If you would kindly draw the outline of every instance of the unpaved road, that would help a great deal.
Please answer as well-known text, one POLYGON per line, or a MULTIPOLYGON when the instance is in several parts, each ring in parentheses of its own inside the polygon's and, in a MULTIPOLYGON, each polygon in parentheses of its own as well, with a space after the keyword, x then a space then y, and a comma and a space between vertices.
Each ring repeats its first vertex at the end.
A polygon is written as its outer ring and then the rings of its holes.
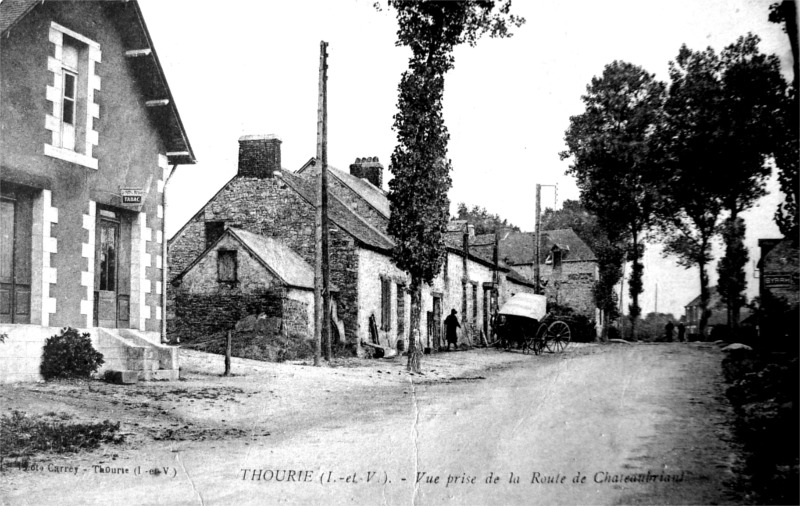
POLYGON ((406 374, 400 361, 372 362, 368 366, 327 369, 238 361, 233 369, 242 375, 224 379, 211 374, 199 353, 183 359, 189 381, 122 388, 96 383, 87 391, 86 385, 46 385, 6 388, 0 395, 2 405, 31 412, 54 411, 122 420, 129 442, 79 456, 56 456, 39 459, 40 471, 9 470, 0 475, 0 496, 5 504, 634 504, 734 504, 742 501, 732 488, 739 449, 731 441, 732 412, 722 396, 720 371, 721 351, 709 345, 689 344, 578 346, 563 354, 534 357, 485 349, 427 358, 423 377, 406 374), (76 472, 54 472, 52 466, 75 466, 76 472), (99 473, 108 466, 123 474, 99 473))

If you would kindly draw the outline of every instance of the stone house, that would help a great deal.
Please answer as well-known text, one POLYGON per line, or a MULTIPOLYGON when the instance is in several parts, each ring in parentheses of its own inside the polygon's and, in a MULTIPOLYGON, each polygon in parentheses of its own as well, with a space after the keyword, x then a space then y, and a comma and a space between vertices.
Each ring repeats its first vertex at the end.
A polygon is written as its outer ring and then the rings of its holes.
MULTIPOLYGON (((703 337, 709 337, 716 327, 726 327, 728 323, 727 305, 723 301, 716 286, 709 287, 709 299, 707 308, 710 313, 708 319, 703 337)), ((701 315, 701 302, 699 293, 694 299, 685 306, 685 323, 687 336, 694 334, 699 336, 699 327, 701 315)), ((750 308, 745 307, 740 308, 740 323, 748 318, 751 314, 750 308)))
MULTIPOLYGON (((575 312, 595 320, 599 317, 594 299, 593 290, 595 282, 599 279, 599 270, 596 257, 586 243, 579 238, 572 229, 541 231, 540 256, 540 278, 548 303, 555 303, 571 307, 575 312)), ((508 266, 528 281, 533 282, 535 278, 535 233, 519 232, 502 231, 496 239, 494 234, 480 234, 471 240, 470 250, 488 260, 494 253, 494 244, 497 239, 498 261, 508 266)))
POLYGON ((760 259, 758 263, 759 275, 759 294, 762 307, 765 311, 766 318, 758 322, 762 335, 767 336, 771 339, 789 339, 785 336, 794 336, 794 343, 773 343, 779 347, 792 346, 795 350, 797 346, 798 327, 800 323, 799 309, 800 303, 800 255, 798 251, 797 239, 760 239, 758 243, 761 251, 760 259))
POLYGON ((313 333, 314 311, 314 272, 311 266, 281 242, 230 226, 224 233, 173 280, 176 290, 178 312, 175 317, 186 327, 202 335, 232 328, 239 319, 254 313, 264 313, 266 317, 280 321, 278 331, 285 336, 299 335, 307 336, 313 333))
POLYGON ((77 1, 5 0, 0 5, 0 222, 0 331, 10 337, 0 349, 0 381, 37 380, 43 341, 66 326, 87 330, 106 358, 106 364, 122 370, 147 364, 145 377, 160 369, 176 372, 175 353, 159 347, 162 310, 163 186, 170 166, 195 163, 194 156, 137 1, 77 1), (156 355, 166 357, 161 365, 151 359, 156 355))
MULTIPOLYGON (((360 341, 370 341, 369 320, 375 318, 381 344, 395 346, 398 339, 407 340, 410 333, 410 300, 408 275, 394 266, 390 256, 394 243, 386 232, 389 216, 389 203, 381 187, 383 168, 375 157, 356 159, 348 174, 331 166, 329 206, 331 283, 338 289, 332 295, 332 300, 343 323, 348 347, 355 349, 360 341)), ((280 241, 310 265, 314 264, 315 246, 314 223, 317 167, 312 159, 295 172, 281 169, 280 140, 273 136, 244 136, 239 141, 239 162, 237 174, 193 216, 169 242, 170 276, 173 280, 223 233, 226 227, 233 227, 280 241)), ((488 324, 489 315, 482 300, 499 275, 505 279, 509 269, 504 268, 495 273, 490 263, 473 255, 465 255, 461 249, 448 248, 446 267, 432 285, 423 287, 421 337, 432 345, 441 334, 442 313, 447 308, 466 308, 462 313, 469 315, 464 337, 471 339, 488 324)), ((169 287, 168 322, 171 332, 180 335, 191 330, 185 328, 186 314, 175 287, 169 287)), ((518 290, 532 290, 532 285, 520 278, 514 278, 518 290)))

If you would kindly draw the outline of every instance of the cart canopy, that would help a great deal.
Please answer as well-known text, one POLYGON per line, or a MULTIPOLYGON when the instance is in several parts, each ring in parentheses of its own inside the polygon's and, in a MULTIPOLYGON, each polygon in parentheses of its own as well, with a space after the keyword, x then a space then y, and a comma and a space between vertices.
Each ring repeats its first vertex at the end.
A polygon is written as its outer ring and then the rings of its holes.
POLYGON ((540 320, 546 315, 546 297, 543 295, 539 295, 524 293, 520 293, 511 297, 499 310, 499 314, 519 316, 533 319, 540 320))

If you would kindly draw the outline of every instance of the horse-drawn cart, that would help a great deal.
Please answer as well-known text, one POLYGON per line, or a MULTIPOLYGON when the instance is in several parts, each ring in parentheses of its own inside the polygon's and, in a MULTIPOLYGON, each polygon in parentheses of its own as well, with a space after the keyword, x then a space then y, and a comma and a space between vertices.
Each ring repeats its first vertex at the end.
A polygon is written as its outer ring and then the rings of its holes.
POLYGON ((570 342, 571 332, 567 319, 546 311, 546 298, 542 295, 520 293, 511 297, 498 311, 498 335, 504 347, 509 348, 515 345, 525 353, 532 352, 538 355, 544 350, 551 352, 562 352, 570 342))

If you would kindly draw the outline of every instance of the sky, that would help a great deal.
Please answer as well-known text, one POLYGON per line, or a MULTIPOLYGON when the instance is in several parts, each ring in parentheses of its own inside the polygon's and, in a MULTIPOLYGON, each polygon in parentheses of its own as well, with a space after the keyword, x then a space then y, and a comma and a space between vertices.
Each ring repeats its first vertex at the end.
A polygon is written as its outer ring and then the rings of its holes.
MULTIPOLYGON (((141 7, 198 162, 195 166, 180 166, 168 186, 167 236, 171 236, 237 172, 238 137, 251 134, 275 134, 282 140, 282 166, 293 171, 315 155, 320 41, 328 41, 328 164, 346 171, 357 157, 377 156, 386 168, 396 141, 392 127, 399 79, 407 64, 409 50, 395 45, 396 25, 393 10, 376 11, 373 0, 298 1, 232 0, 223 3, 201 0, 140 0, 141 7)), ((444 118, 450 134, 449 154, 452 164, 451 215, 459 202, 483 207, 527 231, 533 231, 535 184, 558 185, 542 189, 542 207, 559 207, 564 200, 580 197, 573 178, 564 174, 570 163, 559 158, 570 116, 584 112, 580 98, 590 80, 614 60, 630 61, 667 82, 668 65, 684 42, 692 49, 721 49, 749 31, 761 36, 761 51, 779 56, 785 76, 790 77, 792 58, 788 39, 779 25, 768 23, 769 0, 569 0, 516 0, 511 10, 528 21, 509 39, 481 39, 476 47, 457 47, 454 68, 445 78, 444 118)), ((698 269, 686 270, 662 255, 658 242, 646 245, 644 291, 640 301, 644 314, 656 310, 677 315, 699 292, 698 269)), ((770 193, 745 214, 750 260, 747 297, 758 295, 754 271, 758 238, 781 237, 772 217, 782 198, 774 178, 767 183, 770 193)), ((714 248, 718 259, 722 250, 719 244, 714 248)), ((717 273, 712 265, 712 286, 717 273)))

